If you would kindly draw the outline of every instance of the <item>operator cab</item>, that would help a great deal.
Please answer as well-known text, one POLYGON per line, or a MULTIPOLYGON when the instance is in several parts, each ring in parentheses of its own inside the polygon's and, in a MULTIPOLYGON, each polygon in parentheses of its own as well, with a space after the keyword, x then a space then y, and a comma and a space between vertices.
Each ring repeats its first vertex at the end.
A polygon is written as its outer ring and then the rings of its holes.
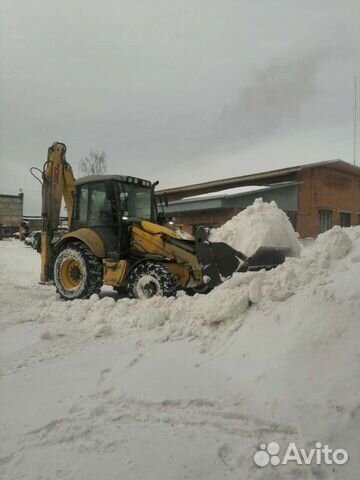
POLYGON ((95 231, 102 239, 104 243, 107 257, 114 258, 127 257, 130 245, 130 230, 132 225, 143 220, 154 221, 156 214, 156 209, 154 197, 154 185, 149 181, 134 177, 118 175, 94 175, 79 179, 75 182, 76 187, 73 217, 71 224, 71 231, 77 230, 81 228, 88 227, 95 231))

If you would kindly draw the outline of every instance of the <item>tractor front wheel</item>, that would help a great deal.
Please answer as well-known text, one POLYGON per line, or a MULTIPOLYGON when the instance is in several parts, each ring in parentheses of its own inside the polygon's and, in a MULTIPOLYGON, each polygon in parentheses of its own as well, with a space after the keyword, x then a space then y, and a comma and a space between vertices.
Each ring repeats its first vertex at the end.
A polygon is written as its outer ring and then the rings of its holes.
POLYGON ((65 245, 61 250, 57 256, 54 263, 54 280, 57 290, 61 297, 67 300, 82 299, 88 298, 95 293, 99 293, 103 283, 103 270, 101 260, 92 254, 92 253, 82 242, 74 242, 65 245))
POLYGON ((147 299, 156 295, 168 297, 176 295, 177 285, 176 280, 170 271, 161 263, 149 262, 144 262, 134 267, 128 278, 127 287, 128 294, 130 298, 147 299))

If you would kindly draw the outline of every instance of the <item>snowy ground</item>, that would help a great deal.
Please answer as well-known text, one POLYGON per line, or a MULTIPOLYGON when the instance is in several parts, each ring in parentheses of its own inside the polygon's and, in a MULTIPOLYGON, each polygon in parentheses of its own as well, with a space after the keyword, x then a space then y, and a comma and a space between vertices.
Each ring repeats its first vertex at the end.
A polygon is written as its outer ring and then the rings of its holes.
POLYGON ((62 479, 209 479, 356 479, 360 466, 360 361, 359 322, 360 232, 359 228, 346 231, 337 228, 304 250, 300 259, 290 259, 273 273, 239 274, 207 296, 154 299, 142 302, 118 298, 110 291, 88 301, 62 302, 52 287, 38 285, 40 258, 36 252, 18 241, 0 241, 0 409, 1 425, 0 478, 15 480, 62 479), (346 448, 351 458, 346 465, 283 465, 258 468, 252 459, 260 444, 276 440, 283 450, 291 440, 299 447, 312 448, 317 440, 334 448, 346 448))

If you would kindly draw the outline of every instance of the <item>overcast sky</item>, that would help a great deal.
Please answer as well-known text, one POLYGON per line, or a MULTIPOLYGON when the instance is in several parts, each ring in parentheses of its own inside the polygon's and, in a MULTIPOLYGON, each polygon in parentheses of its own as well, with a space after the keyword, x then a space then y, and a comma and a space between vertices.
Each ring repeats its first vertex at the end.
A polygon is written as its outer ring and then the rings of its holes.
POLYGON ((21 187, 25 193, 25 214, 40 214, 40 188, 28 172, 31 166, 41 166, 46 159, 48 146, 55 140, 63 141, 68 147, 67 159, 76 169, 79 159, 93 147, 106 150, 110 173, 124 173, 160 181, 160 188, 261 171, 284 166, 336 158, 353 161, 354 74, 360 79, 360 0, 126 0, 1 0, 0 79, 0 193, 18 193, 21 187))

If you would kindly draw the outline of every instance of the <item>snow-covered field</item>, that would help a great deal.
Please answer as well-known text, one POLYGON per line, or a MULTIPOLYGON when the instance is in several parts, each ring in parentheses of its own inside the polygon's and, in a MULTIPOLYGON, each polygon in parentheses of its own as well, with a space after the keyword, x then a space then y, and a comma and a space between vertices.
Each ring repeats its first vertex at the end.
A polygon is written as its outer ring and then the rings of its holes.
POLYGON ((360 227, 343 230, 335 227, 303 250, 300 258, 292 258, 272 272, 238 274, 206 296, 180 296, 175 299, 154 298, 146 301, 119 299, 109 290, 87 301, 63 302, 52 287, 38 285, 40 258, 36 252, 18 241, 0 241, 0 406, 1 426, 0 477, 8 480, 69 479, 105 480, 186 479, 356 479, 360 468, 360 331, 359 327, 360 227), (260 444, 277 441, 283 450, 291 440, 300 448, 313 448, 316 441, 349 451, 350 459, 345 465, 285 465, 257 467, 252 460, 260 444))

